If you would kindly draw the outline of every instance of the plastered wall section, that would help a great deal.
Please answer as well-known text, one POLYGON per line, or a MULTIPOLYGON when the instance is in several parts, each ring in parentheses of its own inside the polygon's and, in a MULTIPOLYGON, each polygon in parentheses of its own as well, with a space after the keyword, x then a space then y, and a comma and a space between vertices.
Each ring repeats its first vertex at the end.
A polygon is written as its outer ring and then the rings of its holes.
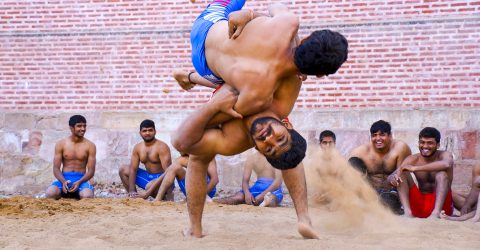
MULTIPOLYGON (((420 129, 426 126, 434 126, 442 132, 441 148, 453 153, 455 161, 454 189, 468 191, 470 185, 472 165, 480 163, 480 110, 455 110, 384 110, 362 111, 294 111, 290 118, 296 128, 308 141, 310 145, 317 144, 319 133, 325 129, 332 129, 337 135, 337 147, 345 157, 352 149, 360 144, 369 142, 369 129, 372 123, 380 119, 384 119, 392 124, 394 138, 405 141, 411 148, 414 153, 418 152, 417 142, 420 129)), ((69 136, 68 118, 75 113, 12 113, 0 113, 0 192, 7 194, 15 193, 30 194, 40 193, 53 181, 52 164, 55 143, 62 138, 69 136)), ((135 144, 141 141, 138 131, 139 123, 144 119, 151 119, 155 121, 157 129, 157 138, 171 145, 170 136, 189 113, 173 112, 164 113, 138 112, 87 112, 81 114, 86 117, 88 126, 86 137, 95 143, 97 148, 97 160, 95 182, 105 184, 119 183, 118 170, 120 165, 129 163, 130 154, 135 144)), ((220 178, 219 189, 226 191, 233 191, 240 188, 243 164, 250 151, 236 156, 217 156, 218 171, 220 178)), ((173 159, 180 154, 171 147, 173 159)))

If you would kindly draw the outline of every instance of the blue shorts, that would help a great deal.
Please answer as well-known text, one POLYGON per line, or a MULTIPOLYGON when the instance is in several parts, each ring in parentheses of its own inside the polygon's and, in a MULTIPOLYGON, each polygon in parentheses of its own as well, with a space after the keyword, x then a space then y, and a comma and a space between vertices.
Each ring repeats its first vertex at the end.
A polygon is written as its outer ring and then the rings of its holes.
POLYGON ((148 183, 153 180, 157 179, 160 177, 164 174, 164 172, 160 173, 156 173, 154 174, 150 173, 144 169, 138 168, 136 178, 136 185, 145 190, 148 183))
POLYGON ((195 21, 192 28, 190 37, 192 48, 192 62, 197 72, 203 77, 213 83, 218 84, 223 84, 224 81, 210 70, 207 63, 205 53, 205 42, 208 32, 212 25, 221 20, 228 20, 229 13, 239 10, 244 6, 246 0, 213 0, 195 21))
MULTIPOLYGON (((180 180, 180 179, 177 178, 177 181, 180 188, 183 194, 186 196, 185 179, 185 178, 180 180)), ((209 197, 212 198, 213 198, 216 192, 216 187, 214 187, 208 194, 209 197)), ((211 182, 210 181, 210 179, 208 176, 207 178, 207 183, 211 182)))
MULTIPOLYGON (((73 183, 78 181, 79 180, 85 175, 84 173, 76 172, 63 172, 63 175, 66 180, 71 182, 68 184, 68 188, 72 188, 71 187, 73 183)), ((86 188, 91 189, 93 192, 94 190, 94 189, 92 185, 87 181, 80 184, 78 190, 74 193, 78 193, 81 191, 86 188)), ((59 180, 55 180, 57 181, 52 182, 51 186, 55 186, 59 188, 62 193, 63 193, 62 187, 63 188, 62 184, 59 180)))
MULTIPOLYGON (((256 197, 266 190, 273 182, 274 180, 270 178, 259 178, 249 190, 251 194, 255 197, 256 197)), ((271 193, 275 195, 277 200, 277 203, 280 203, 283 199, 283 190, 281 185, 280 184, 279 188, 271 192, 271 193)), ((243 193, 243 190, 239 191, 243 193)))

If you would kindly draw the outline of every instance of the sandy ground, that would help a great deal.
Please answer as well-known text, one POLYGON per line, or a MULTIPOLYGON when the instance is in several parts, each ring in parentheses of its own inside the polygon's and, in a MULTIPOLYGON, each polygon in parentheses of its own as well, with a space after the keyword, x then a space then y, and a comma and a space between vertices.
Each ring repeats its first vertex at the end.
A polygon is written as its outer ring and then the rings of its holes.
POLYGON ((379 204, 376 196, 358 173, 348 168, 345 161, 334 154, 310 157, 315 161, 305 161, 310 200, 310 212, 315 230, 320 234, 320 240, 303 240, 296 230, 296 219, 295 210, 291 207, 267 208, 252 207, 247 205, 229 206, 211 203, 206 206, 203 223, 205 237, 198 239, 185 238, 180 231, 188 225, 186 202, 154 202, 142 200, 101 198, 80 201, 64 199, 57 201, 27 197, 0 198, 0 248, 13 249, 196 249, 388 249, 478 249, 480 245, 480 223, 456 222, 440 220, 410 219, 394 216, 379 204))

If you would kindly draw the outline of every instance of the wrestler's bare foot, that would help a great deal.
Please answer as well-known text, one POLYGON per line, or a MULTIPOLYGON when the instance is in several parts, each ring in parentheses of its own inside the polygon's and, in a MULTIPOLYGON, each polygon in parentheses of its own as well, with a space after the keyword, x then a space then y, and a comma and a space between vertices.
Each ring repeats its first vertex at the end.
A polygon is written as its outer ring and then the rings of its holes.
POLYGON ((319 237, 315 231, 313 229, 311 225, 305 223, 299 222, 298 223, 298 231, 304 238, 309 239, 319 239, 319 237))
POLYGON ((448 220, 449 218, 448 214, 447 216, 444 210, 442 210, 440 214, 440 218, 443 219, 444 219, 448 220))
POLYGON ((430 216, 426 218, 429 219, 438 219, 440 218, 441 212, 432 212, 430 216))
POLYGON ((275 195, 274 195, 270 192, 268 192, 264 197, 264 199, 260 205, 258 206, 261 207, 275 207, 276 205, 276 199, 275 195))
POLYGON ((468 221, 473 222, 479 222, 480 220, 480 216, 476 216, 472 218, 468 221))
POLYGON ((196 85, 192 83, 191 83, 188 78, 188 74, 191 72, 175 71, 174 71, 173 75, 175 79, 181 88, 187 91, 191 89, 196 85))
POLYGON ((200 233, 198 234, 194 234, 190 228, 187 228, 183 229, 182 233, 184 237, 189 238, 200 238, 204 236, 200 233))
POLYGON ((212 203, 213 202, 212 198, 210 198, 207 194, 206 199, 207 204, 208 203, 212 203))

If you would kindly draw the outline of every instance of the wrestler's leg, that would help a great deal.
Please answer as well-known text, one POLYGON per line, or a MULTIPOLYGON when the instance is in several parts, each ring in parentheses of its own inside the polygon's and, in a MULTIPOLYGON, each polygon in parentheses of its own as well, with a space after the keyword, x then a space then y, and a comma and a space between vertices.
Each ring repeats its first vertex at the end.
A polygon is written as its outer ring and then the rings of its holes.
POLYGON ((46 196, 47 198, 51 198, 57 200, 61 198, 61 190, 56 186, 52 185, 48 187, 46 191, 46 196))
POLYGON ((244 204, 245 202, 245 196, 243 192, 238 192, 233 195, 226 197, 213 200, 218 203, 229 205, 233 205, 244 204))
POLYGON ((305 175, 304 171, 303 164, 301 164, 294 168, 286 170, 282 170, 283 179, 289 191, 289 193, 292 198, 297 215, 298 221, 298 230, 301 235, 306 238, 318 239, 318 235, 314 231, 312 227, 311 221, 308 210, 307 190, 306 185, 305 175))
POLYGON ((90 198, 94 198, 94 191, 92 189, 88 188, 86 188, 82 189, 79 193, 80 200, 81 199, 90 198))
POLYGON ((121 165, 119 169, 119 175, 123 185, 124 186, 126 191, 128 192, 129 188, 128 187, 129 180, 130 166, 128 165, 121 165))
POLYGON ((168 190, 171 189, 171 188, 177 176, 180 180, 181 179, 185 178, 186 171, 185 170, 180 164, 174 164, 168 168, 164 176, 164 178, 161 185, 160 186, 158 193, 155 199, 155 200, 159 201, 163 199, 168 190))
POLYGON ((402 204, 404 211, 404 216, 407 217, 413 217, 412 212, 410 206, 410 199, 409 195, 410 189, 414 183, 410 172, 403 172, 401 175, 402 182, 400 182, 399 187, 398 185, 397 189, 399 196, 400 201, 402 204))
POLYGON ((447 171, 440 171, 435 174, 436 188, 435 206, 431 214, 428 218, 440 218, 440 214, 445 201, 445 199, 449 190, 449 183, 448 176, 446 172, 447 171))
POLYGON ((202 219, 203 211, 205 203, 205 199, 207 195, 207 187, 206 178, 208 165, 214 156, 200 156, 190 155, 187 169, 186 182, 187 204, 188 211, 190 220, 190 227, 188 232, 185 232, 190 235, 198 238, 202 237, 202 219))
POLYGON ((466 196, 466 195, 453 191, 452 192, 452 197, 454 208, 460 211, 461 209, 465 203, 467 197, 466 196))

